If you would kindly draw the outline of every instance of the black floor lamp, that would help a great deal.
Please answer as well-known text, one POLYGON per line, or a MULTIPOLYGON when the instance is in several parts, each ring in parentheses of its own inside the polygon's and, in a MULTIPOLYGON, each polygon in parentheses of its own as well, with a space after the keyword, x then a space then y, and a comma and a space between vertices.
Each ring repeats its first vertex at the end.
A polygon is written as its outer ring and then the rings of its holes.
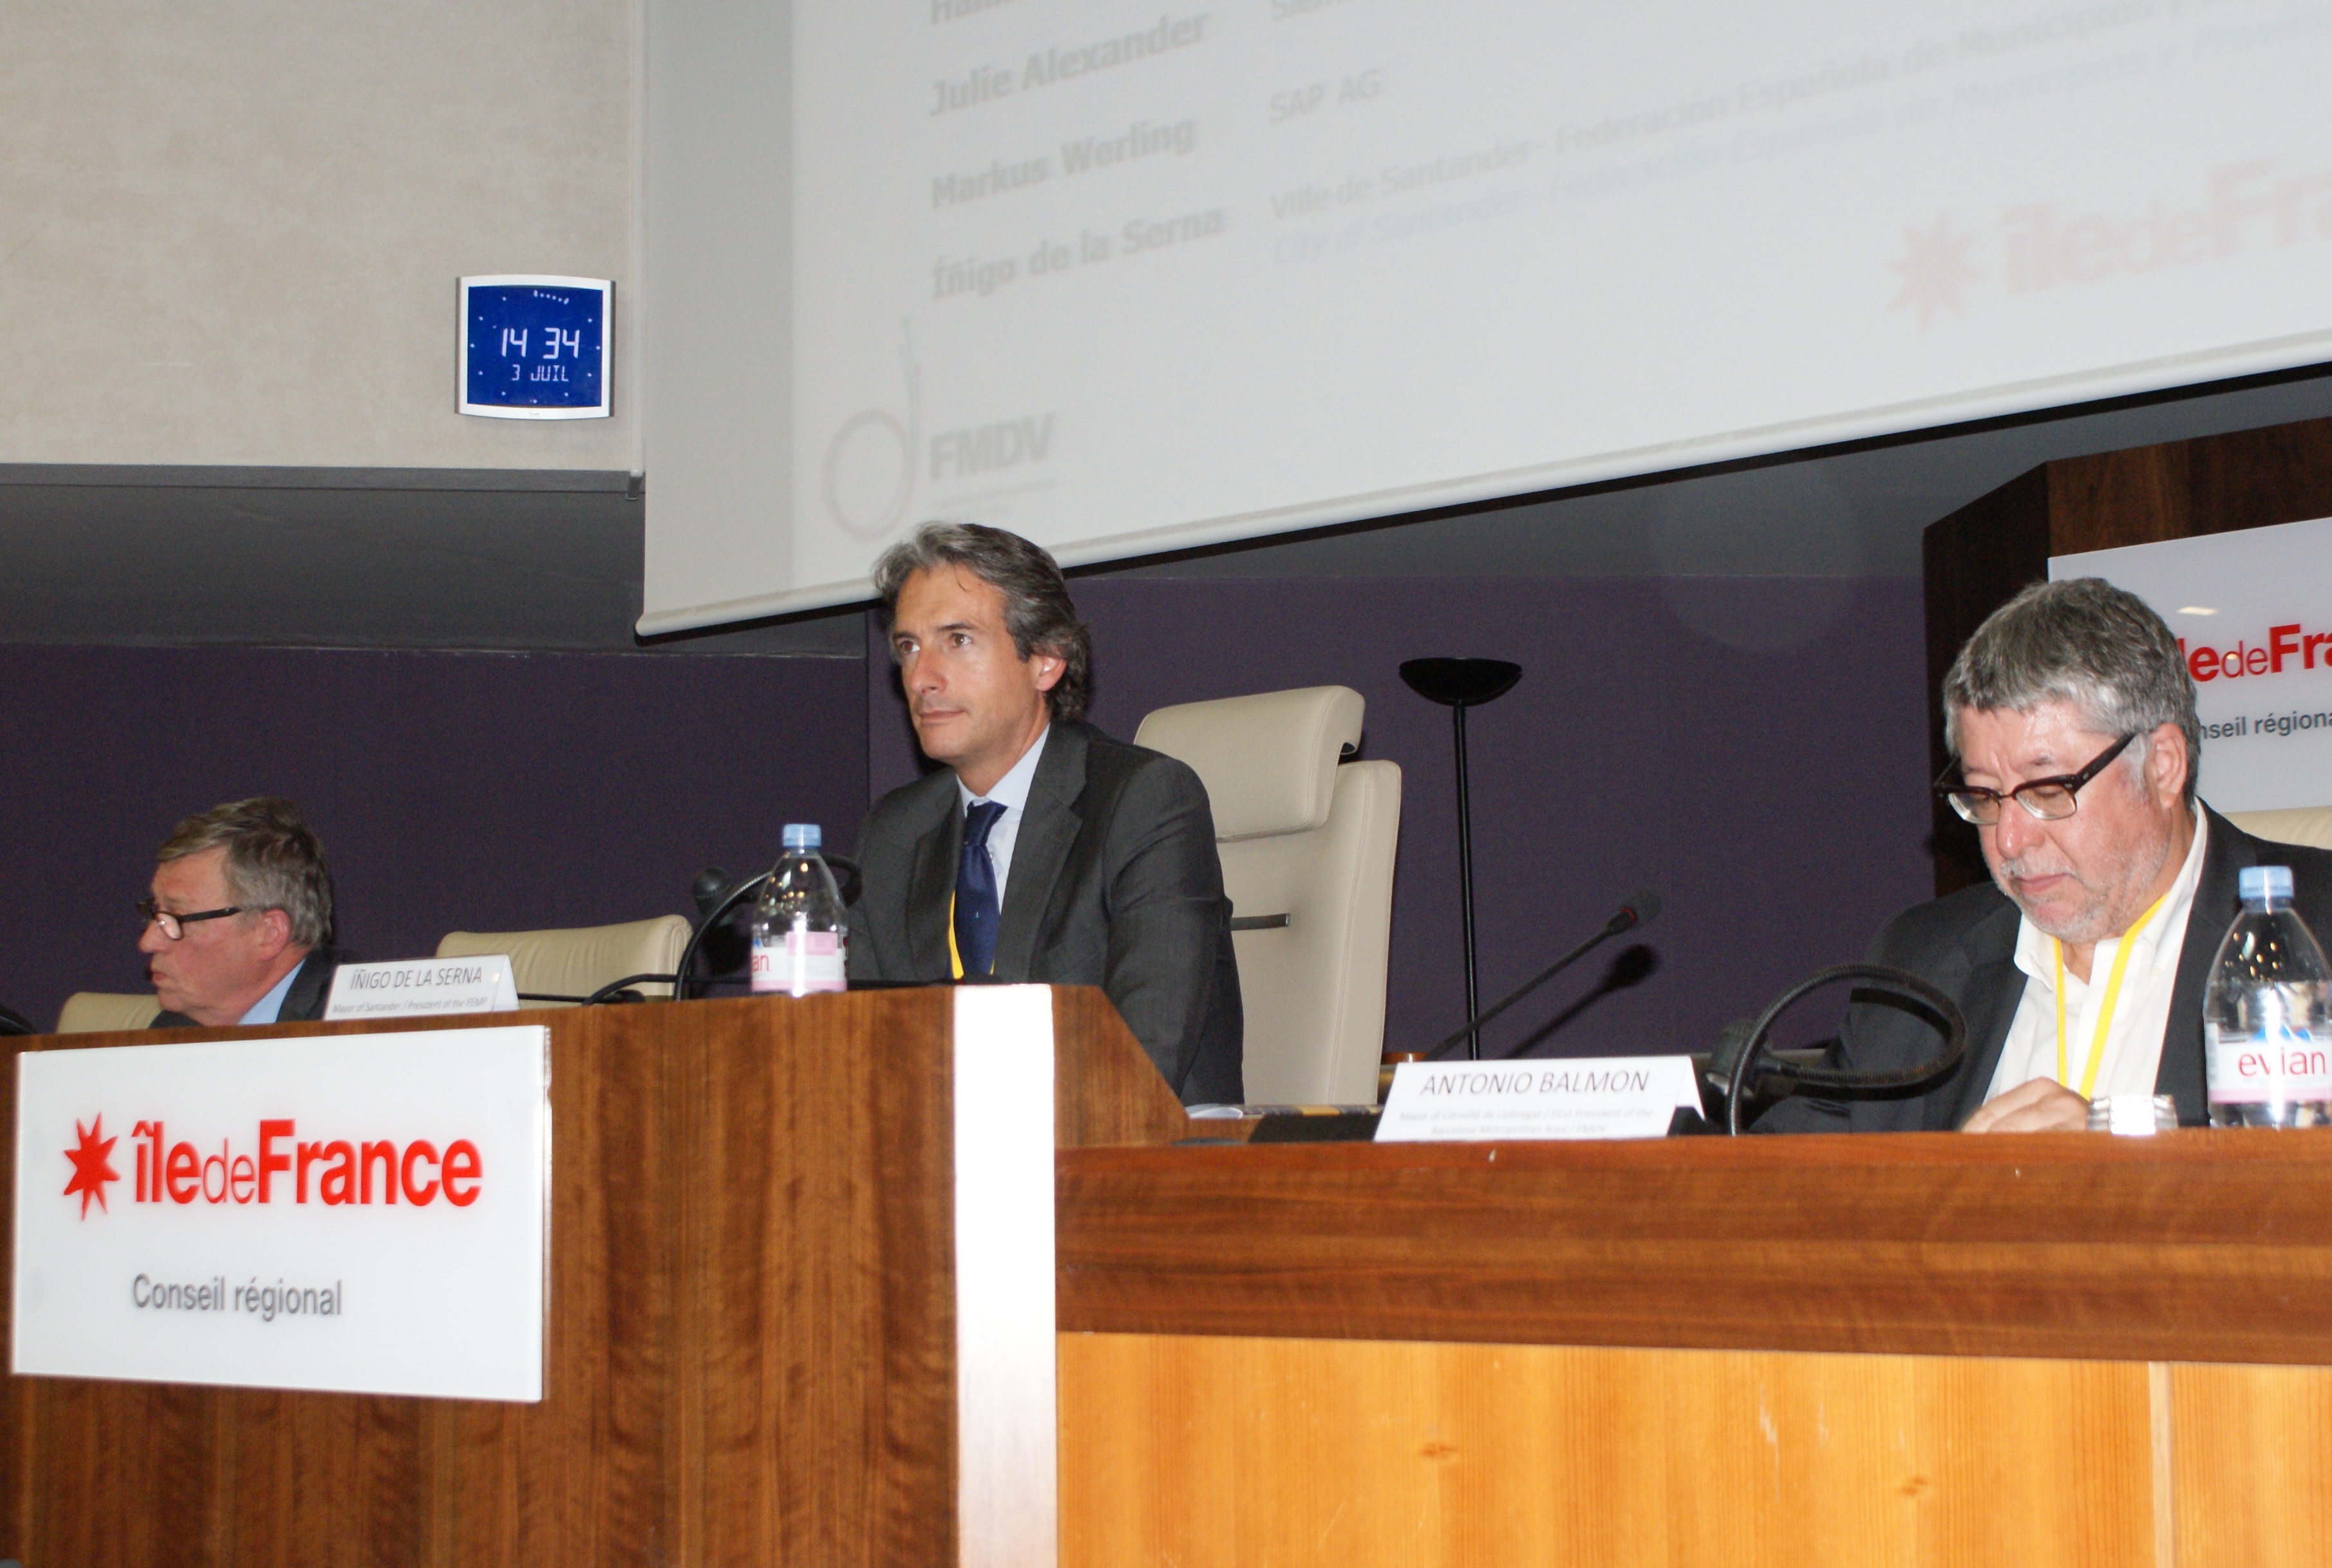
MULTIPOLYGON (((1399 667, 1401 679, 1416 693, 1452 709, 1457 785, 1460 886, 1462 915, 1466 1018, 1471 1021, 1479 1012, 1466 721, 1466 708, 1491 702, 1513 689, 1523 672, 1520 665, 1497 660, 1429 658, 1407 660, 1399 667)), ((1467 1037, 1467 1057, 1480 1060, 1478 1031, 1467 1037)))

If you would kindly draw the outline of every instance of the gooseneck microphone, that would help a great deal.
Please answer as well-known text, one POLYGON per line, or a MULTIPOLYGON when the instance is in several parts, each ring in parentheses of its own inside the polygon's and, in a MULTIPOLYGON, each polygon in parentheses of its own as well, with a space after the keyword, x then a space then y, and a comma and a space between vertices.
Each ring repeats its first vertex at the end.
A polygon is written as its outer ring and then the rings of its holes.
POLYGON ((1432 1060, 1454 1046, 1461 1043, 1551 978, 1611 937, 1649 924, 1659 913, 1663 903, 1658 891, 1648 887, 1632 892, 1601 930, 1422 1053, 1419 1060, 1432 1060))

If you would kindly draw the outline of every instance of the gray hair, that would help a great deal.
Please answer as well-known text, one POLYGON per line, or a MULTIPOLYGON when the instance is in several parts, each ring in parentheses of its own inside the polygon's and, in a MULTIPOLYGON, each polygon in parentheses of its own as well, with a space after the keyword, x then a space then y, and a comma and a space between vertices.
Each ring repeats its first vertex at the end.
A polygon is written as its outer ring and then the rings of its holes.
MULTIPOLYGON (((1946 744, 1954 757, 1961 755, 1960 716, 1963 710, 2028 712, 2045 702, 2068 702, 2081 714, 2084 727, 2105 736, 2147 735, 2162 724, 2176 725, 2184 736, 2188 758, 2184 796, 2190 805, 2195 794, 2202 738, 2193 685, 2177 641, 2159 614, 2136 595, 2095 577, 2032 584, 1986 618, 1962 650, 1942 684, 1946 744)), ((2134 747, 2132 771, 2143 773, 2150 751, 2134 747)))
POLYGON ((1022 660, 1040 651, 1064 660, 1063 674, 1047 694, 1052 718, 1071 723, 1084 718, 1091 694, 1091 630, 1078 619, 1062 572, 1050 554, 1028 540, 1004 530, 980 524, 927 522, 906 539, 886 550, 874 565, 873 579, 887 615, 895 613, 897 600, 907 580, 917 572, 946 566, 965 568, 1003 596, 1005 625, 1022 660))
POLYGON ((227 803, 183 819, 157 853, 158 862, 166 863, 216 849, 225 849, 224 876, 231 903, 247 909, 281 909, 288 916, 291 942, 309 949, 321 946, 330 936, 333 923, 332 890, 320 843, 295 803, 282 798, 259 797, 227 803))

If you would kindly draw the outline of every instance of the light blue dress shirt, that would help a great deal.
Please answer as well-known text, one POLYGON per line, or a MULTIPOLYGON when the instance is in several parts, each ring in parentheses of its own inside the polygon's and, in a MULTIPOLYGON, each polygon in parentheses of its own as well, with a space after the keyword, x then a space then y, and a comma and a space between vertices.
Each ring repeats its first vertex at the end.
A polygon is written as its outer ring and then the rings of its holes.
POLYGON ((279 1022, 281 1009, 292 984, 304 966, 306 961, 304 957, 301 962, 287 974, 238 1020, 240 1025, 272 1024, 279 1022))

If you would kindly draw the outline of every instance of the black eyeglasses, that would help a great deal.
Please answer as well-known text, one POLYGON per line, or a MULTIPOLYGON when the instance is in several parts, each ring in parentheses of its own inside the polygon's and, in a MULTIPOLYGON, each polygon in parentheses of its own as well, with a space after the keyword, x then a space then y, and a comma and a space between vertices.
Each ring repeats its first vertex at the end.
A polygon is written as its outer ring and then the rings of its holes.
POLYGON ((244 907, 230 907, 196 913, 180 914, 162 910, 153 898, 149 897, 139 901, 136 907, 143 924, 158 925, 167 939, 175 942, 184 938, 186 926, 245 912, 244 907))
POLYGON ((2077 773, 2029 781, 2006 794, 1964 784, 1948 784, 1940 775, 1934 787, 1963 819, 1980 827, 1996 824, 2003 800, 2013 800, 2031 816, 2041 821, 2067 820, 2077 813, 2079 791, 2127 749, 2138 736, 2127 734, 2077 773))

